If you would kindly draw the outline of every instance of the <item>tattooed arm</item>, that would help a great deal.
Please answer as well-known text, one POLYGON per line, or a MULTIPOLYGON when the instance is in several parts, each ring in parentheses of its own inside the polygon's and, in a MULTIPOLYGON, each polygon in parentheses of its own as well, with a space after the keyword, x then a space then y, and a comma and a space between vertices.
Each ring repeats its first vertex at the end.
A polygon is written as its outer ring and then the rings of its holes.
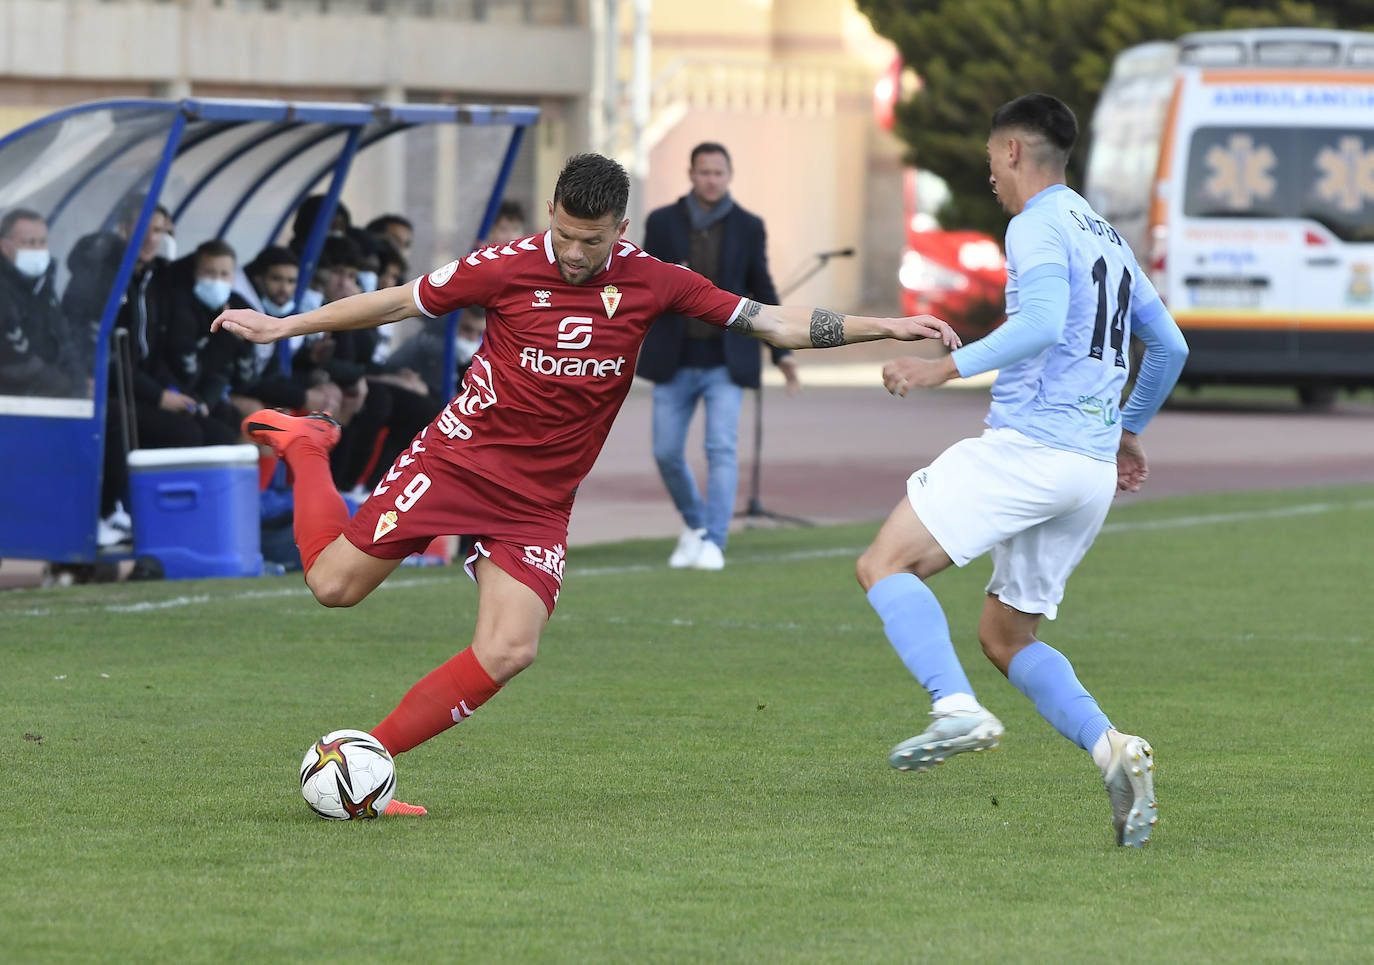
POLYGON ((858 342, 887 338, 909 341, 928 338, 939 339, 950 349, 958 347, 961 341, 945 321, 929 315, 900 318, 881 318, 843 314, 826 309, 765 305, 746 298, 729 329, 750 335, 781 348, 825 348, 858 342))

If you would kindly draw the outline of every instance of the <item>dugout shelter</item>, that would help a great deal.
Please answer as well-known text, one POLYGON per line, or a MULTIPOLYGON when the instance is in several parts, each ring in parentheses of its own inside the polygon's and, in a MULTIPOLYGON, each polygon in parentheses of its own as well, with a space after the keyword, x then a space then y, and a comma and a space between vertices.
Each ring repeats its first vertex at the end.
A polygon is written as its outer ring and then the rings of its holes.
MULTIPOLYGON (((196 98, 177 100, 132 99, 90 102, 58 111, 0 138, 0 214, 22 207, 46 218, 57 292, 92 280, 73 275, 68 256, 80 239, 115 232, 120 218, 138 210, 112 278, 101 278, 91 320, 67 319, 73 357, 84 359, 85 384, 61 393, 15 392, 0 385, 0 556, 81 564, 119 557, 98 552, 96 536, 108 407, 111 403, 111 333, 137 259, 139 244, 159 202, 169 210, 186 252, 208 238, 224 239, 236 249, 242 266, 267 244, 284 241, 299 203, 314 192, 326 196, 303 249, 297 302, 308 286, 342 191, 358 154, 388 137, 413 135, 434 125, 464 125, 456 162, 465 168, 463 183, 490 187, 461 200, 460 232, 470 240, 485 237, 492 224, 527 128, 538 120, 538 108, 524 106, 331 103, 196 98)), ((445 367, 452 392, 454 316, 449 322, 445 367)))

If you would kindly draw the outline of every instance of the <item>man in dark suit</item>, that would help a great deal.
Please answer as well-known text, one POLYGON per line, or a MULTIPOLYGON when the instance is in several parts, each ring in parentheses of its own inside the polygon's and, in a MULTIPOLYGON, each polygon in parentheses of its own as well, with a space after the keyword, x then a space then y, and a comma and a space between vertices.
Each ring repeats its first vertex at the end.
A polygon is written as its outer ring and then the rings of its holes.
MULTIPOLYGON (((643 344, 636 373, 655 383, 653 403, 653 453, 661 475, 685 526, 669 562, 670 567, 721 570, 736 497, 738 427, 743 388, 759 388, 761 371, 760 345, 756 339, 671 313, 656 320, 643 344), (684 455, 688 427, 699 401, 705 403, 708 474, 704 500, 684 455)), ((733 169, 725 146, 705 141, 691 151, 689 174, 693 190, 672 204, 654 210, 647 218, 643 248, 652 256, 693 269, 723 289, 772 305, 780 301, 767 268, 764 221, 736 204, 728 191, 733 169)), ((783 373, 790 393, 799 387, 796 363, 790 351, 773 349, 773 360, 783 373)))

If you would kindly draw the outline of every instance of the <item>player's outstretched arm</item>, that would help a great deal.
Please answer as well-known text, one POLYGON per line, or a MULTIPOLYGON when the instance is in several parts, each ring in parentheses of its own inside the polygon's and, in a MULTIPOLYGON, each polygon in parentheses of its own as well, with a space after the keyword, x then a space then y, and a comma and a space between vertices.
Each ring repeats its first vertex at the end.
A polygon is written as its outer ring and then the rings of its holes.
POLYGON ((412 286, 408 284, 343 298, 305 313, 277 318, 249 309, 232 309, 222 312, 212 323, 211 331, 224 330, 251 342, 268 343, 298 335, 376 327, 421 314, 412 297, 412 286))
POLYGON ((735 331, 750 335, 781 348, 823 348, 887 338, 908 341, 937 338, 952 350, 962 343, 949 324, 934 316, 924 315, 900 318, 883 318, 849 315, 821 308, 764 305, 747 298, 730 328, 735 331))

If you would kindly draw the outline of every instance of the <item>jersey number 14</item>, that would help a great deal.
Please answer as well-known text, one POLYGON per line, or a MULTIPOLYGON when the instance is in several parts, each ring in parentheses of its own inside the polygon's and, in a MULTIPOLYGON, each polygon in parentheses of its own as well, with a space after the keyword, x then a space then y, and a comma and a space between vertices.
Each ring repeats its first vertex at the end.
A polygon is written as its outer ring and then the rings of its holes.
MULTIPOLYGON (((1108 267, 1104 258, 1099 257, 1093 266, 1092 276, 1098 287, 1098 298, 1093 338, 1089 354, 1091 358, 1102 360, 1107 339, 1109 306, 1108 267)), ((1114 352, 1114 365, 1126 369, 1123 347, 1125 324, 1131 296, 1131 281, 1129 269, 1124 267, 1116 295, 1116 305, 1110 316, 1111 347, 1114 352)))

